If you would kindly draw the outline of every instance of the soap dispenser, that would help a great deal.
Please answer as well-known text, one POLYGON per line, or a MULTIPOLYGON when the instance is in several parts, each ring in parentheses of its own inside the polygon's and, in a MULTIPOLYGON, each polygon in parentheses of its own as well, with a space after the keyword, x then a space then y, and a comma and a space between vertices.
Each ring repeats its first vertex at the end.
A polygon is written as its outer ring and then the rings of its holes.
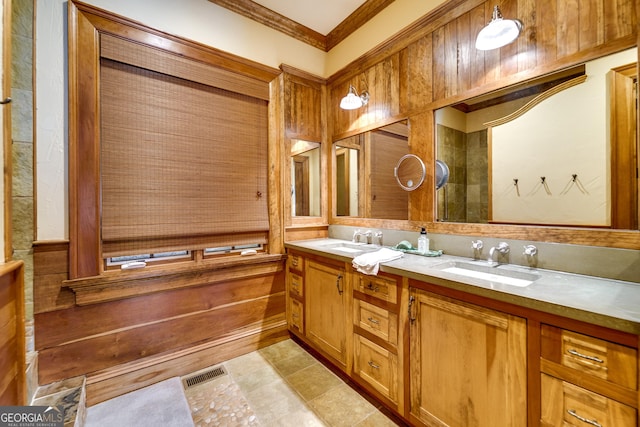
POLYGON ((420 235, 418 239, 418 252, 425 254, 430 251, 429 250, 429 239, 427 236, 426 228, 422 227, 420 235))

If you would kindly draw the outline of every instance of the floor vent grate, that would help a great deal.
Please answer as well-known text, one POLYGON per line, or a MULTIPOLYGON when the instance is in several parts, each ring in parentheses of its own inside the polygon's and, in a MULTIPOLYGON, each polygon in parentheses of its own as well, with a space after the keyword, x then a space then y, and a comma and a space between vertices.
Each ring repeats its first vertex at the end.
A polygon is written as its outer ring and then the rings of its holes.
POLYGON ((185 389, 216 379, 227 374, 223 366, 215 366, 217 367, 208 368, 207 370, 196 373, 188 377, 182 378, 183 385, 185 389))

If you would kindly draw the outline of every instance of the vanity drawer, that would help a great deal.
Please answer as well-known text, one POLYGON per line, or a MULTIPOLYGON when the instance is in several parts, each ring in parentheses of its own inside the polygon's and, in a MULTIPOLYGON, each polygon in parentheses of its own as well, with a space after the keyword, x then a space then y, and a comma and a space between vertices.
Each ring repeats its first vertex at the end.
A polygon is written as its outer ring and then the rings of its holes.
POLYGON ((393 345, 397 345, 397 341, 398 329, 397 331, 398 318, 397 314, 388 312, 389 311, 357 299, 354 299, 355 321, 355 325, 388 342, 393 345))
POLYGON ((632 407, 623 404, 611 399, 542 373, 541 382, 541 393, 542 397, 541 414, 541 426, 572 426, 581 427, 590 426, 613 427, 636 427, 636 410, 632 407))
POLYGON ((290 293, 297 296, 302 298, 304 290, 303 284, 304 280, 302 276, 298 274, 293 272, 289 272, 289 287, 290 293))
POLYGON ((375 344, 358 334, 354 334, 354 372, 363 380, 370 384, 373 388, 392 401, 397 403, 398 393, 398 377, 397 356, 383 348, 375 344))
POLYGON ((303 271, 304 263, 304 259, 301 255, 294 253, 288 253, 287 260, 287 262, 289 269, 294 269, 299 271, 303 271))
POLYGON ((541 346, 543 358, 583 373, 637 391, 638 384, 637 365, 637 353, 636 349, 586 335, 543 324, 541 330, 542 336, 541 346))
POLYGON ((393 304, 397 304, 397 283, 396 279, 383 276, 370 276, 359 274, 358 277, 358 290, 363 293, 374 297, 393 304))
POLYGON ((294 299, 289 299, 289 323, 290 329, 293 329, 300 333, 303 333, 304 329, 303 315, 304 311, 302 303, 294 299))

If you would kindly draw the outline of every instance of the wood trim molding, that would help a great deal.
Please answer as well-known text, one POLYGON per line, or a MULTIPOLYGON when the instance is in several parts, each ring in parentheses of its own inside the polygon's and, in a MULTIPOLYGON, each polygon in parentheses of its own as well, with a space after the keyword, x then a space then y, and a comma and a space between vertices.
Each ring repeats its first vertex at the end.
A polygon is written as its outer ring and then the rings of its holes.
POLYGON ((208 0, 211 2, 229 10, 305 43, 309 45, 327 52, 349 36, 395 0, 368 0, 364 3, 343 21, 326 36, 263 6, 250 0, 208 0))
POLYGON ((319 49, 326 51, 326 40, 325 36, 259 4, 249 0, 208 0, 211 2, 229 10, 273 29, 312 46, 319 49))
POLYGON ((312 82, 322 85, 326 84, 326 79, 323 78, 316 75, 286 64, 282 64, 278 67, 285 73, 305 79, 312 82))
POLYGON ((77 1, 70 1, 68 10, 69 68, 69 239, 70 243, 69 278, 99 276, 102 272, 100 225, 100 179, 99 175, 100 155, 99 85, 100 79, 100 38, 103 33, 159 49, 165 52, 230 71, 269 84, 280 74, 279 70, 227 53, 205 45, 180 38, 148 27, 142 24, 77 1))
POLYGON ((582 75, 553 87, 537 96, 528 102, 523 106, 514 112, 508 115, 492 121, 483 124, 490 128, 501 125, 509 122, 521 116, 543 101, 564 90, 582 83, 587 80, 587 75, 582 75))
POLYGON ((375 16, 393 2, 395 0, 368 0, 364 3, 336 27, 326 36, 326 45, 325 50, 328 51, 337 45, 375 16))
POLYGON ((162 266, 152 267, 131 271, 117 271, 99 276, 66 281, 62 283, 75 293, 77 305, 82 306, 110 301, 152 293, 239 279, 244 279, 277 273, 284 269, 284 260, 287 255, 261 255, 245 258, 231 257, 210 262, 202 262, 199 266, 188 262, 183 266, 168 268, 162 266))
POLYGON ((285 320, 278 317, 268 319, 261 325, 254 325, 231 335, 180 350, 139 359, 129 363, 119 365, 89 374, 86 381, 87 399, 87 406, 91 406, 101 402, 172 377, 185 375, 231 359, 244 354, 276 343, 289 337, 285 320))
MULTIPOLYGON (((12 259, 13 248, 12 241, 12 140, 12 109, 11 102, 0 106, 3 110, 2 119, 3 134, 4 172, 3 190, 4 204, 4 220, 3 224, 4 230, 4 239, 3 243, 4 253, 4 259, 1 261, 8 261, 12 259)), ((12 0, 3 0, 2 33, 2 91, 0 95, 3 99, 11 95, 12 45, 12 0)))

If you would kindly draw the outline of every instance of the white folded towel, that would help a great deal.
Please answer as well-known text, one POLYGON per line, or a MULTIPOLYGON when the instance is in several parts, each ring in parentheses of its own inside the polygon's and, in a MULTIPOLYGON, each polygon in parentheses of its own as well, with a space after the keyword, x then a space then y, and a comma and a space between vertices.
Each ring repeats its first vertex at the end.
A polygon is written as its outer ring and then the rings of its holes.
POLYGON ((404 255, 402 252, 393 250, 388 248, 382 248, 374 252, 365 253, 357 256, 353 259, 352 266, 358 271, 370 275, 377 275, 380 263, 394 260, 400 258, 404 255))

